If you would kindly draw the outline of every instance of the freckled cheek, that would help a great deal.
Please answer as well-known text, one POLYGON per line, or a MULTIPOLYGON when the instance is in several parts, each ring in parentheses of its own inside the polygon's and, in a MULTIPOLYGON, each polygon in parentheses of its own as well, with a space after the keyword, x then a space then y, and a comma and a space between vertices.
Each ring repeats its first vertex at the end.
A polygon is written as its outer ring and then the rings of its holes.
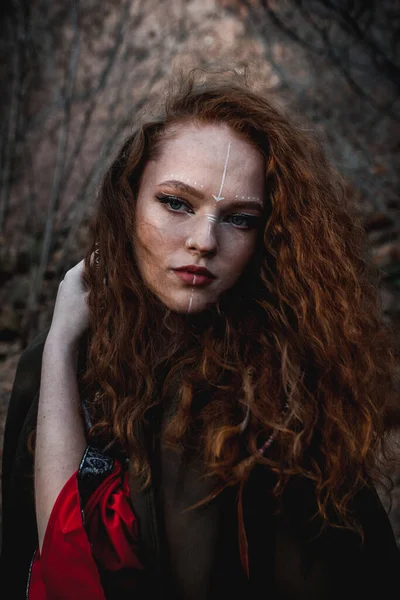
POLYGON ((167 241, 169 236, 167 227, 165 225, 158 222, 154 219, 149 219, 143 218, 137 221, 137 232, 139 243, 142 246, 147 249, 148 252, 157 253, 160 251, 160 246, 164 246, 167 241))
POLYGON ((178 242, 181 242, 185 237, 191 224, 189 219, 178 219, 165 213, 165 209, 154 209, 151 213, 144 214, 140 222, 143 232, 152 243, 164 244, 164 246, 173 245, 178 242))
POLYGON ((176 251, 180 249, 182 245, 182 228, 173 224, 167 223, 164 215, 159 219, 155 219, 153 214, 152 218, 147 220, 143 217, 137 221, 138 244, 137 249, 139 267, 143 277, 151 288, 158 289, 160 285, 165 285, 164 281, 166 274, 166 268, 174 264, 174 258, 176 251))

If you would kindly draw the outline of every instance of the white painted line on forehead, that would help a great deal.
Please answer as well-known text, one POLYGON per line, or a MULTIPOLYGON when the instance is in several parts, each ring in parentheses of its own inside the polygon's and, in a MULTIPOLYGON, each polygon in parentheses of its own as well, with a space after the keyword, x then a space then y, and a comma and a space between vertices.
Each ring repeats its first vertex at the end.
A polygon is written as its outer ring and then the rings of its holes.
POLYGON ((225 198, 221 196, 225 179, 228 161, 229 160, 230 148, 231 144, 229 141, 228 147, 227 154, 225 162, 223 175, 222 178, 221 186, 217 198, 214 194, 213 197, 217 202, 222 200, 225 198))

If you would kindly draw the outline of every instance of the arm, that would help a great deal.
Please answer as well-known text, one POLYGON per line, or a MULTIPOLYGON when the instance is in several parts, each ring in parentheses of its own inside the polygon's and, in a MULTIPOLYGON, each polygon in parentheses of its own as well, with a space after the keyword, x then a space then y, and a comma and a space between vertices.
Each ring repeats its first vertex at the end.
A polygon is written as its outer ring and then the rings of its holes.
POLYGON ((44 348, 42 366, 42 374, 39 401, 35 458, 35 491, 36 509, 39 543, 41 549, 48 521, 55 502, 61 490, 67 481, 78 468, 86 445, 83 423, 79 410, 79 399, 76 373, 77 349, 67 346, 63 347, 58 341, 48 338, 44 348))
POLYGON ((80 404, 76 371, 78 354, 78 342, 88 323, 88 313, 82 279, 83 261, 68 272, 59 287, 52 323, 43 351, 36 440, 35 461, 35 498, 39 545, 41 550, 49 518, 55 502, 60 492, 73 473, 78 469, 86 444, 83 422, 79 409, 80 404))

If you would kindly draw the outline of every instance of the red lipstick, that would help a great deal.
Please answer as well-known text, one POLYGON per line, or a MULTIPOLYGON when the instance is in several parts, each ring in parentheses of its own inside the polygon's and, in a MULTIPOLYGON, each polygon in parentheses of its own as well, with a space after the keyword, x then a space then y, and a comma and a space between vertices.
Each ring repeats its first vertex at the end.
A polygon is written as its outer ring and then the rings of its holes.
POLYGON ((187 265, 174 269, 177 276, 183 281, 191 285, 206 285, 211 283, 216 277, 209 270, 204 267, 200 267, 196 265, 187 265))

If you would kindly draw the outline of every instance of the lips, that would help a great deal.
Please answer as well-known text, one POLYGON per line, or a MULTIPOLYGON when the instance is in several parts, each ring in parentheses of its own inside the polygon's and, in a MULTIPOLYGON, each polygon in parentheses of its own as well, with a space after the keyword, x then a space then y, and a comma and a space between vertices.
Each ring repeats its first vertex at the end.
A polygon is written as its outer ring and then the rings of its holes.
POLYGON ((207 268, 190 265, 189 266, 181 267, 177 269, 173 269, 178 278, 185 283, 194 286, 202 286, 211 284, 215 278, 215 277, 207 268))
POLYGON ((215 279, 215 277, 207 268, 198 266, 196 265, 186 265, 173 270, 181 272, 187 272, 193 274, 205 276, 211 279, 215 279))

